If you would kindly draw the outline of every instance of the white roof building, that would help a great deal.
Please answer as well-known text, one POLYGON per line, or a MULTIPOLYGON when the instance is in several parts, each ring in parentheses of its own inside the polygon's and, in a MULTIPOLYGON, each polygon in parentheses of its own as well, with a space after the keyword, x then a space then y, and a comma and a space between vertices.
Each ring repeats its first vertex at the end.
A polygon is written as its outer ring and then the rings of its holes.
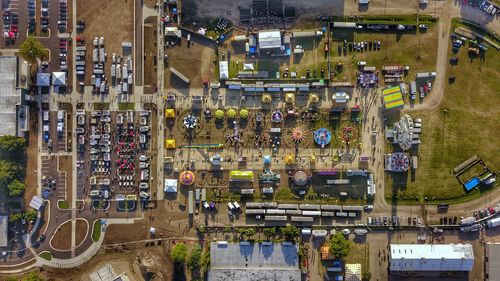
POLYGON ((393 271, 471 271, 474 264, 474 257, 472 245, 468 244, 443 244, 437 245, 407 244, 390 244, 390 270, 393 271))
POLYGON ((281 33, 279 30, 263 30, 265 31, 260 31, 258 34, 258 39, 259 49, 274 49, 281 48, 282 44, 281 33))

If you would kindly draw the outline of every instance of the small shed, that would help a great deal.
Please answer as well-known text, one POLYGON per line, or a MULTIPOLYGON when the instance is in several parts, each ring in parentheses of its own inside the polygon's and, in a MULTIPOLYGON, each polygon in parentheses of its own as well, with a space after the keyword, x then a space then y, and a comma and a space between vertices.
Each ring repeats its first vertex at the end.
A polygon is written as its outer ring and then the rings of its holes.
POLYGON ((50 73, 37 73, 36 84, 36 86, 50 86, 50 73))
POLYGON ((53 72, 53 80, 52 82, 54 86, 65 86, 66 84, 66 72, 53 72))
POLYGON ((166 149, 175 149, 176 147, 176 143, 175 139, 166 139, 165 145, 166 149))
POLYGON ((173 109, 168 108, 170 109, 165 109, 165 118, 175 118, 175 110, 173 109))

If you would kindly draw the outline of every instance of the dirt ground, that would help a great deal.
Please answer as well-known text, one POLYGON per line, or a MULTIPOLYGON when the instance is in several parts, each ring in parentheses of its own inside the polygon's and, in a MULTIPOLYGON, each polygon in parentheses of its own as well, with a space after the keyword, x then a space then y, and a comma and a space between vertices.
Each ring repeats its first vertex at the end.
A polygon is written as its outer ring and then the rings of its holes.
POLYGON ((45 268, 46 275, 50 276, 51 280, 64 280, 73 281, 90 280, 89 274, 105 266, 109 263, 113 268, 116 274, 120 275, 124 272, 131 281, 135 281, 144 280, 143 272, 150 271, 157 274, 152 280, 158 281, 163 280, 173 280, 173 262, 168 258, 168 254, 163 246, 157 247, 152 247, 147 249, 133 250, 110 251, 96 256, 77 269, 69 269, 69 270, 50 268, 45 268))
POLYGON ((71 221, 68 220, 68 221, 59 226, 53 237, 50 242, 53 247, 60 250, 70 250, 71 246, 71 236, 72 226, 71 221))
POLYGON ((70 201, 72 197, 72 167, 73 163, 72 158, 71 156, 59 156, 59 165, 58 170, 61 171, 65 171, 66 173, 66 200, 70 201))
POLYGON ((149 229, 152 225, 156 230, 156 238, 178 236, 194 236, 195 233, 193 229, 188 229, 188 213, 180 210, 177 204, 172 202, 163 201, 159 203, 156 209, 148 210, 144 213, 144 219, 133 224, 121 225, 110 225, 106 228, 105 237, 103 244, 113 244, 147 239, 151 238, 149 234, 149 229))
MULTIPOLYGON (((37 132, 38 122, 36 122, 32 119, 30 123, 30 129, 26 149, 26 160, 27 164, 26 169, 26 175, 25 179, 26 189, 24 195, 25 203, 25 207, 29 203, 32 197, 37 194, 38 178, 37 179, 38 168, 37 164, 38 152, 38 136, 37 132)), ((31 112, 32 116, 36 113, 33 109, 31 112)))
POLYGON ((105 69, 106 76, 111 77, 110 70, 111 53, 122 54, 122 42, 129 42, 133 43, 133 33, 134 29, 133 20, 133 5, 134 1, 130 0, 112 0, 108 1, 92 0, 77 1, 77 19, 82 20, 86 22, 86 26, 84 31, 81 35, 86 41, 87 50, 88 54, 86 58, 88 68, 86 72, 85 84, 90 86, 90 81, 93 63, 92 60, 92 41, 95 36, 104 37, 105 41, 105 49, 108 57, 105 69))
POLYGON ((76 221, 76 232, 75 245, 76 247, 81 243, 83 242, 88 232, 88 228, 89 226, 86 222, 86 221, 80 219, 76 221))
POLYGON ((145 20, 144 29, 144 55, 145 59, 144 64, 144 84, 145 86, 149 85, 153 88, 157 86, 157 59, 162 59, 157 57, 157 17, 149 17, 145 20))
POLYGON ((212 46, 203 45, 197 42, 192 41, 189 47, 185 38, 182 38, 181 44, 174 47, 167 48, 165 52, 168 56, 169 60, 168 65, 165 65, 165 87, 167 88, 171 87, 181 91, 185 90, 185 84, 174 76, 169 72, 169 67, 173 67, 185 76, 190 79, 190 89, 202 89, 203 78, 207 78, 211 81, 214 81, 216 70, 216 65, 213 63, 215 58, 215 52, 212 46))

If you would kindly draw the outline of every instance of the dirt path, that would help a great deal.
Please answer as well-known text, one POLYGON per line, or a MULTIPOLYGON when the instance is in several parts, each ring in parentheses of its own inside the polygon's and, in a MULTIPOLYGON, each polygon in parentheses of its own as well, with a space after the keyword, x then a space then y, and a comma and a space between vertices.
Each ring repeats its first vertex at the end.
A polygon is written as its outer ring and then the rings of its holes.
POLYGON ((438 106, 441 102, 443 98, 446 85, 447 68, 448 64, 447 61, 451 24, 451 17, 449 13, 445 13, 441 15, 439 23, 439 28, 438 49, 436 63, 436 79, 434 85, 434 89, 424 103, 420 104, 414 104, 412 108, 405 107, 405 111, 425 110, 429 110, 433 109, 438 106))

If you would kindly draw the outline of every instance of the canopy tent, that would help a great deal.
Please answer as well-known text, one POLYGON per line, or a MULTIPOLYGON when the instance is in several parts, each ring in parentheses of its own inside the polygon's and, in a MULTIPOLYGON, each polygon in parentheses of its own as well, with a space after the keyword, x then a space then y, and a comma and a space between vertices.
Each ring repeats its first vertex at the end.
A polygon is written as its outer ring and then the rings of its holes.
POLYGON ((254 70, 254 66, 253 63, 247 63, 243 64, 243 70, 246 71, 252 71, 254 70))
POLYGON ((395 86, 390 88, 383 90, 383 96, 384 104, 386 109, 391 109, 401 107, 405 106, 404 105, 403 98, 401 92, 401 90, 399 86, 395 86))
POLYGON ((300 186, 304 186, 308 184, 310 182, 311 178, 307 173, 301 170, 297 170, 291 177, 291 179, 295 185, 300 186))
POLYGON ((267 94, 263 94, 262 97, 262 102, 265 103, 269 103, 273 100, 272 99, 271 95, 267 94))
POLYGON ((166 139, 165 144, 166 149, 175 149, 176 147, 176 143, 175 139, 166 139))
POLYGON ((229 66, 228 61, 220 61, 219 64, 219 78, 222 80, 228 79, 229 77, 229 66))
POLYGON ((176 179, 165 179, 164 184, 164 192, 174 193, 177 192, 177 188, 178 180, 176 179))
POLYGON ((309 97, 309 102, 312 103, 318 103, 319 101, 319 96, 316 94, 310 94, 309 97))
POLYGON ((241 109, 239 113, 240 118, 245 119, 247 119, 249 115, 249 113, 247 109, 241 109))
POLYGON ((271 156, 269 155, 264 155, 263 160, 264 160, 264 164, 271 164, 271 156))
POLYGON ((37 73, 36 86, 50 86, 50 73, 37 73))
POLYGON ((336 92, 332 97, 333 100, 337 103, 347 103, 347 102, 349 99, 350 98, 348 94, 344 92, 336 92))
POLYGON ((29 204, 29 206, 33 208, 37 211, 39 211, 41 207, 44 203, 43 199, 41 197, 37 196, 33 196, 29 204))
POLYGON ((236 117, 236 111, 234 109, 231 109, 227 110, 227 117, 231 119, 237 118, 236 117))
POLYGON ((173 109, 165 109, 165 118, 175 118, 175 110, 173 109))
POLYGON ((346 264, 345 267, 345 280, 348 281, 360 281, 362 280, 361 275, 361 264, 346 264))
POLYGON ((288 93, 285 95, 285 99, 286 103, 294 103, 295 101, 295 94, 293 93, 288 93))
POLYGON ((217 109, 219 110, 216 110, 214 115, 216 119, 220 119, 219 120, 224 118, 224 114, 225 115, 223 110, 217 109))
POLYGON ((54 86, 65 86, 66 84, 66 72, 53 72, 53 80, 52 82, 54 86))

